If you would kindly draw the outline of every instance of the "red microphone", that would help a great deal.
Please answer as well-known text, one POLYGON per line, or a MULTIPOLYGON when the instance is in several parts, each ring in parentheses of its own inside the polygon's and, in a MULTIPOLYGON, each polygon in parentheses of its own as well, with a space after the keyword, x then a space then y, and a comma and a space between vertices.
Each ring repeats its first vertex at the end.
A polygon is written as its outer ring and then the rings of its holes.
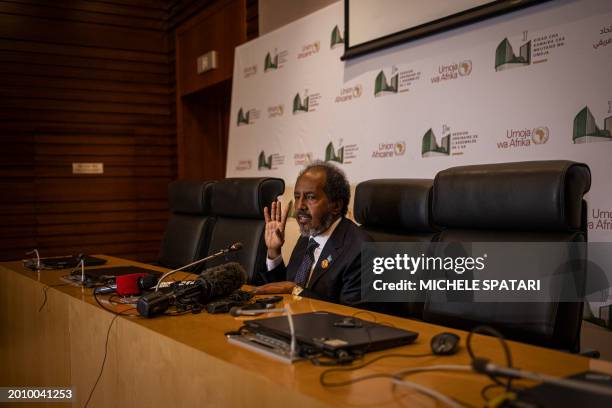
POLYGON ((147 275, 146 273, 135 273, 131 274, 121 275, 116 277, 116 293, 122 296, 138 295, 141 293, 141 289, 138 284, 139 279, 147 275))

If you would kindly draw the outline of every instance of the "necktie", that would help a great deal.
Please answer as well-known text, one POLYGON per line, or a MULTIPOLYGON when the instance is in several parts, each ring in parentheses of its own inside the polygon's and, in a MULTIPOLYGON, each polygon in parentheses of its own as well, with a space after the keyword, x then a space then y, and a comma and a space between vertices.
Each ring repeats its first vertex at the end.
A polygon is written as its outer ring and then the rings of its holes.
POLYGON ((314 262, 314 250, 320 245, 312 238, 310 238, 305 252, 304 257, 298 269, 294 280, 297 285, 301 287, 305 287, 311 267, 314 262))

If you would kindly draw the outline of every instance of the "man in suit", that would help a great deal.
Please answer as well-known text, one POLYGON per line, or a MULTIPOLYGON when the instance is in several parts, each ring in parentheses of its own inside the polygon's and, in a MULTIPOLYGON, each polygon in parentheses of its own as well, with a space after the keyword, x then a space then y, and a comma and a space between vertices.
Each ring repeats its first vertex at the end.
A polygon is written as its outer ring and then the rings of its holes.
POLYGON ((350 195, 350 187, 345 175, 340 169, 326 162, 316 162, 303 169, 296 182, 294 193, 296 219, 299 225, 301 235, 293 251, 288 266, 284 265, 281 254, 287 217, 291 204, 282 209, 280 202, 274 202, 264 209, 267 255, 268 279, 277 281, 257 288, 255 293, 292 293, 296 295, 316 298, 337 303, 354 305, 361 301, 361 259, 360 255, 362 243, 371 241, 371 237, 346 217, 350 195))

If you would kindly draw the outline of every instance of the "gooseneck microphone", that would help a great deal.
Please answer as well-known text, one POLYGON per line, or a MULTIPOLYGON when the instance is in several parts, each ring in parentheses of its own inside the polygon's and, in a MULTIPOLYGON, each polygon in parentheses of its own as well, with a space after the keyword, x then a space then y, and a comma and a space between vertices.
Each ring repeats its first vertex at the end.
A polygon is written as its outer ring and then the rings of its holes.
POLYGON ((171 306, 185 299, 194 300, 198 303, 205 304, 218 298, 227 296, 237 290, 246 283, 246 272, 239 263, 231 262, 215 267, 207 269, 188 285, 185 281, 182 285, 177 285, 169 292, 159 291, 143 296, 138 300, 137 307, 139 314, 145 317, 150 318, 163 313, 171 306))
POLYGON ((40 270, 41 268, 41 260, 39 252, 37 249, 33 249, 32 251, 26 252, 26 255, 32 255, 32 254, 36 256, 36 270, 40 270))
POLYGON ((510 367, 500 366, 487 359, 481 358, 475 358, 472 362, 472 367, 474 371, 484 374, 504 377, 513 379, 520 378, 551 384, 559 386, 603 395, 612 396, 612 388, 583 381, 555 377, 548 375, 517 369, 510 367))
POLYGON ((234 252, 242 249, 243 245, 241 242, 236 242, 231 244, 227 249, 223 249, 204 258, 198 260, 191 263, 165 273, 165 274, 160 277, 155 287, 155 293, 159 290, 160 285, 164 279, 173 274, 179 271, 184 270, 191 267, 199 264, 216 258, 226 254, 230 252, 234 252))

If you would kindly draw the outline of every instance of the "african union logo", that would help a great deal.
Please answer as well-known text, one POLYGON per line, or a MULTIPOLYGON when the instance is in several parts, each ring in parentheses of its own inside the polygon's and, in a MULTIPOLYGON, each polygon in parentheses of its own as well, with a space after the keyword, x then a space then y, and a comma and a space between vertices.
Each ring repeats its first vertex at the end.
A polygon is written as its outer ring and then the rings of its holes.
POLYGON ((612 140, 612 115, 604 119, 604 128, 600 129, 597 124, 595 118, 588 107, 586 106, 576 114, 573 124, 573 133, 572 138, 574 143, 577 144, 597 142, 610 141, 612 140))
POLYGON ((472 64, 471 60, 466 60, 459 63, 458 71, 460 76, 469 76, 472 70, 472 64))
POLYGON ((360 97, 363 93, 363 88, 361 84, 356 85, 351 87, 347 87, 340 90, 340 94, 335 97, 334 101, 335 103, 346 102, 360 97))
POLYGON ((396 142, 395 144, 394 151, 397 156, 402 155, 406 152, 406 146, 405 142, 396 142))
POLYGON ((235 168, 236 171, 242 171, 249 170, 252 168, 252 164, 251 160, 239 160, 235 168))
POLYGON ((406 151, 406 143, 403 141, 399 141, 397 142, 383 142, 379 143, 377 149, 372 152, 371 158, 378 159, 392 158, 398 156, 403 156, 406 151))
POLYGON ((314 55, 318 53, 320 49, 320 43, 321 42, 317 41, 316 42, 307 44, 302 46, 301 52, 298 53, 297 58, 297 59, 301 59, 309 57, 314 55))
POLYGON ((282 104, 278 105, 268 107, 268 118, 272 118, 282 116, 284 112, 284 107, 282 104))
POLYGON ((532 131, 532 140, 534 144, 544 144, 548 141, 549 137, 549 131, 548 127, 542 126, 540 127, 534 128, 532 131))

